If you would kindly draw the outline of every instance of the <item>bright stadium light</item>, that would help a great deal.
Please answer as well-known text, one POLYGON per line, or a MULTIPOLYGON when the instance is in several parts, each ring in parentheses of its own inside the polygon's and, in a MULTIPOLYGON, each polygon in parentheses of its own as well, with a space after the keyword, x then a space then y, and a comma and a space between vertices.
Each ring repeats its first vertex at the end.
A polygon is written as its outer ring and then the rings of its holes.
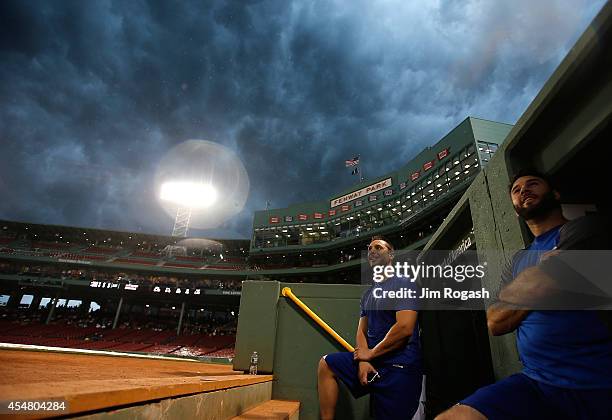
POLYGON ((207 208, 216 202, 218 196, 216 191, 211 185, 207 184, 186 181, 182 182, 166 182, 161 185, 160 199, 169 201, 182 207, 186 207, 192 209, 202 209, 207 208))
POLYGON ((212 185, 203 183, 187 181, 169 181, 162 184, 160 190, 160 199, 171 203, 178 206, 172 236, 186 236, 190 224, 193 211, 205 209, 209 207, 215 203, 217 199, 217 193, 215 189, 212 185))
POLYGON ((158 201, 162 209, 175 221, 172 236, 186 237, 190 228, 207 229, 216 228, 242 211, 247 200, 249 189, 249 177, 241 160, 234 151, 220 144, 202 140, 188 140, 175 146, 166 153, 158 164, 154 181, 158 201))

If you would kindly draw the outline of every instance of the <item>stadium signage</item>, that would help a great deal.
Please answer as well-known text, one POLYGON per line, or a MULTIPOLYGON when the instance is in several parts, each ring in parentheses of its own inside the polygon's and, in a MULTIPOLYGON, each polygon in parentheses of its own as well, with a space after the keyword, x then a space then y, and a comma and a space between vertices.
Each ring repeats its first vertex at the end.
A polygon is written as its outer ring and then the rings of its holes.
POLYGON ((70 263, 74 263, 90 265, 93 263, 90 261, 75 259, 69 259, 59 258, 58 260, 59 262, 70 263))
POLYGON ((434 166, 434 160, 427 162, 423 165, 423 169, 426 171, 430 169, 434 166))
POLYGON ((407 185, 407 183, 406 182, 402 182, 401 184, 400 182, 399 189, 401 190, 405 189, 407 185))
POLYGON ((97 288, 115 289, 119 289, 121 284, 117 283, 109 282, 91 281, 90 283, 90 287, 97 288))
POLYGON ((298 220, 300 221, 304 221, 308 220, 308 215, 306 214, 299 214, 298 216, 298 220))
POLYGON ((438 160, 441 160, 447 156, 448 156, 449 152, 449 151, 448 147, 437 153, 438 160))
POLYGON ((336 210, 329 210, 328 215, 331 216, 335 216, 336 214, 336 210))
POLYGON ((284 219, 285 222, 293 222, 293 216, 285 216, 284 219))
POLYGON ((121 289, 135 291, 140 287, 136 284, 125 284, 110 282, 95 281, 95 280, 90 282, 89 286, 93 288, 114 289, 121 289))
POLYGON ((324 217, 322 213, 315 212, 314 215, 314 219, 323 219, 323 217, 324 217))
POLYGON ((381 181, 374 183, 363 188, 333 199, 330 202, 330 207, 333 208, 338 206, 352 201, 362 197, 376 192, 390 187, 392 186, 392 178, 388 178, 381 181))
POLYGON ((276 216, 272 216, 271 218, 270 216, 270 221, 271 225, 273 223, 279 223, 280 221, 280 217, 276 216))
MULTIPOLYGON (((191 294, 196 295, 200 295, 202 290, 198 289, 194 289, 193 294, 190 289, 172 288, 168 287, 164 287, 164 288, 163 292, 166 293, 183 294, 187 295, 191 294)), ((161 293, 162 292, 162 288, 158 286, 157 286, 153 288, 153 292, 157 293, 161 293)))
MULTIPOLYGON (((159 286, 154 286, 152 292, 157 293, 180 295, 201 295, 205 293, 215 295, 228 295, 230 296, 241 295, 241 292, 236 290, 211 290, 204 292, 199 288, 194 289, 159 286)), ((109 289, 136 291, 140 288, 138 284, 125 284, 113 282, 91 281, 89 285, 92 288, 109 289)), ((145 287, 145 290, 140 291, 150 292, 151 290, 145 287)))
POLYGON ((411 174, 411 180, 414 181, 419 178, 420 174, 420 173, 421 172, 417 171, 411 174))
POLYGON ((475 242, 474 234, 470 232, 466 237, 462 239, 455 249, 449 252, 449 253, 443 261, 442 266, 450 265, 452 263, 458 258, 465 252, 470 249, 471 245, 475 242))

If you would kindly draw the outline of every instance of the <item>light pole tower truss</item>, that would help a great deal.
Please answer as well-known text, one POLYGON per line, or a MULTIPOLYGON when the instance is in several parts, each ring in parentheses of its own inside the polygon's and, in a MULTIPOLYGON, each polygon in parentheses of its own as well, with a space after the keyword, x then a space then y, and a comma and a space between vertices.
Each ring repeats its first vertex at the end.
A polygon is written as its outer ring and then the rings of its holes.
POLYGON ((192 209, 187 207, 179 207, 176 214, 175 221, 173 229, 172 236, 177 237, 186 237, 188 232, 192 211, 192 209))

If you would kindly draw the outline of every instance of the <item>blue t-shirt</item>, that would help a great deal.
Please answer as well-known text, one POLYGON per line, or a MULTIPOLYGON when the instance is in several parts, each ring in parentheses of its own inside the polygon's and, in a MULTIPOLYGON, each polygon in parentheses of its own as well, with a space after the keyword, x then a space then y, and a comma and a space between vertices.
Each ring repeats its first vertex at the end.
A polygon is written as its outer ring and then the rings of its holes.
MULTIPOLYGON (((366 337, 370 350, 383 340, 390 329, 396 322, 396 312, 402 310, 416 310, 414 299, 406 298, 375 298, 381 295, 381 290, 377 290, 374 294, 374 289, 379 288, 386 291, 397 291, 416 290, 416 284, 404 278, 391 277, 380 283, 375 283, 362 295, 360 317, 367 317, 368 325, 366 337)), ((392 364, 401 365, 408 369, 420 372, 422 368, 421 353, 418 322, 417 322, 408 343, 405 347, 387 353, 374 360, 375 364, 392 364)))
MULTIPOLYGON (((520 357, 524 367, 523 373, 535 380, 555 386, 578 389, 612 388, 612 345, 611 334, 595 311, 531 311, 517 328, 517 343, 520 357)), ((530 252, 522 252, 514 262, 512 272, 514 278, 524 270, 539 263, 541 255, 557 247, 560 237, 560 227, 556 227, 535 238, 532 244, 526 249, 530 252)))

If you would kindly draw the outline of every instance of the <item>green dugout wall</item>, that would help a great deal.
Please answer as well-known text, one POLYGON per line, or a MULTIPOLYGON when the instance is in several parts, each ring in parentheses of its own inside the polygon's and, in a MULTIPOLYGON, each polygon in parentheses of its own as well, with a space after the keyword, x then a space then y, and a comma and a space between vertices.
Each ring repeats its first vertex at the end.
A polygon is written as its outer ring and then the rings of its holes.
MULTIPOLYGON (((317 370, 319 360, 324 354, 346 350, 332 339, 291 301, 281 296, 281 289, 286 286, 349 343, 354 344, 359 315, 359 302, 365 287, 360 285, 335 285, 282 283, 274 281, 245 281, 243 285, 234 364, 234 370, 248 370, 251 354, 257 350, 259 357, 258 370, 263 373, 273 373, 275 377, 273 385, 273 399, 299 400, 302 404, 299 419, 318 419, 317 370)), ((365 397, 354 400, 345 388, 341 385, 337 419, 369 419, 369 398, 365 397)))

